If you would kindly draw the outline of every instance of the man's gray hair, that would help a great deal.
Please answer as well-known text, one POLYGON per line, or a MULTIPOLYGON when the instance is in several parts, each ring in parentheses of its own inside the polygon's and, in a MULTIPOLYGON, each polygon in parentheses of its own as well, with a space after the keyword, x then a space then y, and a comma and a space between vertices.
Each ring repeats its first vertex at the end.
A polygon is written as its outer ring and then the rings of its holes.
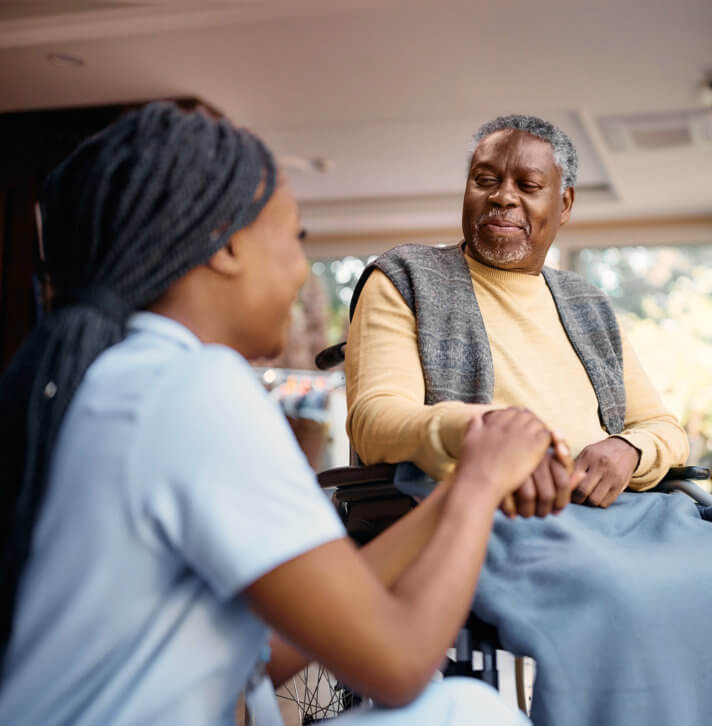
POLYGON ((473 154, 479 143, 482 139, 497 131, 505 129, 513 129, 529 133, 549 143, 552 147, 555 162, 560 169, 562 178, 561 187, 562 194, 569 187, 575 187, 578 164, 577 152, 570 138, 558 127, 535 116, 514 114, 514 115, 501 116, 480 126, 473 136, 474 142, 473 154))

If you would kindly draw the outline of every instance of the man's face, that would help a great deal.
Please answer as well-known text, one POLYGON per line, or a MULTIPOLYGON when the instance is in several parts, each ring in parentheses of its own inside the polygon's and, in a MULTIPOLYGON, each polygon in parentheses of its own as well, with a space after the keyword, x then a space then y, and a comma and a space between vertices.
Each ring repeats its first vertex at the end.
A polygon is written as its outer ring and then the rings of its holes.
POLYGON ((554 160, 552 147, 549 143, 525 132, 507 129, 498 131, 484 138, 477 147, 473 156, 463 202, 463 233, 471 255, 479 261, 491 267, 539 275, 547 253, 561 225, 568 221, 575 193, 571 187, 561 193, 561 173, 554 160))

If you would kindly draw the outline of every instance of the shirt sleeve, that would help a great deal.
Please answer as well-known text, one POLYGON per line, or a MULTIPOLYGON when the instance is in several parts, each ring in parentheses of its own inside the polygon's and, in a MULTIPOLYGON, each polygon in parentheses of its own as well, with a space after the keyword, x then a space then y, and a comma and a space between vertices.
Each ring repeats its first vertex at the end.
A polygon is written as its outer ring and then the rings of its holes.
POLYGON ((657 392, 647 376, 626 336, 621 330, 623 353, 624 375, 624 383, 626 395, 626 417, 623 430, 618 436, 626 440, 640 452, 640 460, 631 480, 630 487, 637 490, 644 490, 655 486, 662 478, 670 467, 683 466, 689 454, 689 445, 686 433, 675 417, 665 408, 657 392))
POLYGON ((250 366, 230 350, 216 346, 205 346, 189 355, 191 360, 167 383, 164 395, 158 395, 141 429, 148 433, 137 449, 138 466, 148 473, 143 508, 163 540, 208 582, 219 598, 229 598, 277 566, 320 545, 345 536, 344 528, 297 444, 283 415, 261 386, 250 366))
POLYGON ((425 384, 418 350, 415 318, 398 291, 385 274, 376 269, 371 273, 362 290, 349 330, 345 368, 348 406, 347 432, 355 449, 364 463, 412 461, 434 479, 440 480, 452 470, 459 454, 464 433, 470 420, 494 407, 455 401, 449 401, 431 405, 425 405, 425 384))

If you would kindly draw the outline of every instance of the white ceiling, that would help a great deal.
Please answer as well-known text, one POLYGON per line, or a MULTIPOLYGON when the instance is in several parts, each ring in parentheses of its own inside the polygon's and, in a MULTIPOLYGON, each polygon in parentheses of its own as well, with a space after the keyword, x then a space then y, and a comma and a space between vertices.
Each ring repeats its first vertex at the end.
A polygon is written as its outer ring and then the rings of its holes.
POLYGON ((333 235, 457 228, 470 135, 479 123, 502 113, 533 113, 556 122, 574 138, 581 154, 580 187, 573 220, 578 221, 671 217, 707 217, 712 214, 712 141, 681 147, 611 152, 597 123, 602 116, 704 109, 700 88, 704 72, 712 68, 712 2, 708 0, 600 0, 596 2, 541 0, 537 3, 405 0, 155 0, 151 2, 72 0, 0 0, 0 111, 89 104, 197 94, 236 122, 254 128, 291 168, 291 179, 312 234, 333 235), (84 66, 59 66, 47 61, 51 52, 81 57, 84 66), (298 171, 299 160, 324 159, 327 171, 298 171))

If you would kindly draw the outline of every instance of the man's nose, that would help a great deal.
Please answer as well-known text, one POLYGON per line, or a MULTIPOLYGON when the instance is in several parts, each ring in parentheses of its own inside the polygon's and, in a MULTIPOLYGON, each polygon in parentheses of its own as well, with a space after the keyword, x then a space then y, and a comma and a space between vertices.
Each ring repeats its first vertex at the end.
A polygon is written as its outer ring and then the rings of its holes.
POLYGON ((518 202, 517 188, 513 180, 503 179, 489 195, 489 201, 496 206, 507 207, 517 206, 518 202))

